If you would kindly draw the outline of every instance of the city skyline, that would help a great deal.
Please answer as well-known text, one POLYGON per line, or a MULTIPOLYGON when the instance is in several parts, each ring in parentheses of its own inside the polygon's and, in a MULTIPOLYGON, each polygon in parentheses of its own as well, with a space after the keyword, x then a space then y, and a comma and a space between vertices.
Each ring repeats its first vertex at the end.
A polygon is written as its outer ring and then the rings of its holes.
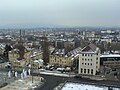
POLYGON ((0 27, 4 27, 2 28, 9 27, 29 27, 33 26, 31 27, 52 26, 72 26, 70 27, 79 26, 120 26, 120 13, 118 12, 120 7, 119 5, 120 1, 118 0, 77 0, 50 0, 52 1, 44 0, 10 0, 12 1, 6 0, 0 0, 0 15, 1 13, 0 22, 0 27))

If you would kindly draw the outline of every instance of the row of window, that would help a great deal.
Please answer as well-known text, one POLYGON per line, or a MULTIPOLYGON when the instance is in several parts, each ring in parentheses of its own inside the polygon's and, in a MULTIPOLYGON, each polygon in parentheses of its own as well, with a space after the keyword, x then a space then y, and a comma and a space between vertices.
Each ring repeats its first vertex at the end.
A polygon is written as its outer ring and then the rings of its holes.
POLYGON ((81 68, 81 75, 82 73, 85 74, 93 74, 93 69, 85 69, 81 68))
POLYGON ((56 62, 61 63, 69 63, 70 65, 71 62, 62 61, 60 60, 61 61, 51 60, 51 62, 56 63, 56 62))
POLYGON ((104 62, 104 64, 107 64, 116 65, 120 64, 120 62, 104 62))
POLYGON ((91 65, 92 67, 92 63, 82 63, 82 65, 91 65))
POLYGON ((83 62, 84 60, 87 61, 88 59, 88 61, 92 60, 91 61, 93 60, 91 59, 82 58, 83 62))
POLYGON ((16 65, 20 65, 20 63, 18 62, 13 63, 16 65))
MULTIPOLYGON (((91 65, 92 67, 92 63, 82 63, 82 65, 91 65)), ((98 64, 98 62, 95 63, 98 64)))
MULTIPOLYGON (((82 58, 83 62, 84 60, 86 61, 89 60, 87 61, 92 61, 92 59, 90 59, 82 58)), ((95 59, 98 60, 98 57, 95 59)))
POLYGON ((82 56, 91 56, 92 58, 92 54, 82 54, 82 56))
MULTIPOLYGON (((54 59, 64 59, 60 57, 52 57, 52 56, 49 58, 54 59)), ((65 59, 69 59, 65 57, 63 58, 65 59)))
MULTIPOLYGON (((82 54, 82 56, 91 56, 92 58, 92 54, 82 54)), ((95 54, 98 55, 98 54, 99 53, 95 54)))

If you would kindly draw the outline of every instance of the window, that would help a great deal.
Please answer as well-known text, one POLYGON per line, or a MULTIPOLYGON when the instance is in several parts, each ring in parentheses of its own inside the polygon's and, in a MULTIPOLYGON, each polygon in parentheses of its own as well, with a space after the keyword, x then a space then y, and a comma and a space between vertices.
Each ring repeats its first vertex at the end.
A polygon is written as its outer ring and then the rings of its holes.
POLYGON ((98 56, 98 53, 97 54, 98 56))
POLYGON ((86 73, 86 69, 84 69, 84 73, 86 73))
POLYGON ((92 58, 92 53, 91 56, 92 58))
POLYGON ((88 55, 89 57, 89 54, 88 55))
POLYGON ((85 64, 86 66, 86 63, 85 64))
POLYGON ((91 60, 92 62, 92 59, 91 60))
POLYGON ((98 66, 95 67, 98 68, 98 66))
POLYGON ((98 62, 95 63, 98 64, 98 62))
POLYGON ((93 74, 93 69, 91 69, 91 74, 93 74))
POLYGON ((89 62, 89 59, 88 60, 89 62))
POLYGON ((81 55, 84 56, 84 54, 81 55))
POLYGON ((81 59, 84 60, 84 58, 81 59))
POLYGON ((92 67, 92 62, 91 65, 92 67))
POLYGON ((83 69, 81 67, 81 73, 83 73, 83 69))
POLYGON ((86 62, 86 59, 85 60, 86 62))
POLYGON ((95 59, 98 60, 98 57, 95 59))
POLYGON ((87 54, 84 55, 87 56, 87 54))
POLYGON ((82 65, 84 64, 83 62, 82 65))
POLYGON ((89 66, 89 63, 88 64, 89 66))
POLYGON ((91 70, 88 69, 88 75, 90 72, 89 71, 91 70))

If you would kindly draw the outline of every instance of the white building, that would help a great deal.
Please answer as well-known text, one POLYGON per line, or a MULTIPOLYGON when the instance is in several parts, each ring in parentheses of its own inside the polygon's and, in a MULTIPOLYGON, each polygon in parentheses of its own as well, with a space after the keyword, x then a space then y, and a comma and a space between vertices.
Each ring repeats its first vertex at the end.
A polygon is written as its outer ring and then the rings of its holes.
POLYGON ((95 72, 99 72, 100 64, 100 51, 98 47, 93 44, 89 44, 89 45, 83 48, 79 56, 79 67, 78 72, 79 74, 94 75, 97 73, 95 72))

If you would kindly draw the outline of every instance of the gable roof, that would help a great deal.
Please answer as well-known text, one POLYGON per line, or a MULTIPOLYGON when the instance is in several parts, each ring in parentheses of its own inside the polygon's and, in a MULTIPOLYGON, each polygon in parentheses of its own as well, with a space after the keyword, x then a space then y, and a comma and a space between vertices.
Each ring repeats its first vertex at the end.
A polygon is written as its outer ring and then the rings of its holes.
POLYGON ((95 52, 96 51, 98 47, 95 45, 91 43, 90 44, 82 49, 82 52, 89 52, 87 51, 91 52, 95 52))

